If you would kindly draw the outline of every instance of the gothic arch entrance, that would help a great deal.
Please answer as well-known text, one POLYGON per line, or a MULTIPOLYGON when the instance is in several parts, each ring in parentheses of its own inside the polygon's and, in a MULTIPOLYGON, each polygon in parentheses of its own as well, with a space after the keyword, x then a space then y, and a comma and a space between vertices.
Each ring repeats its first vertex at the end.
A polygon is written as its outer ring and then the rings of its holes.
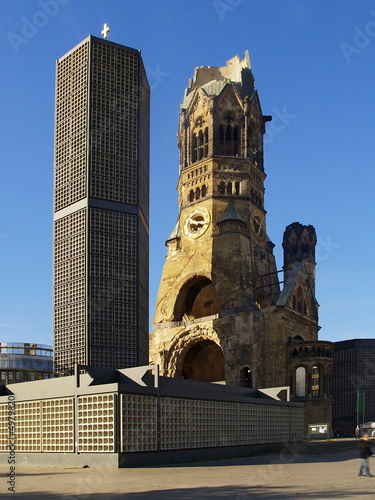
POLYGON ((210 340, 202 340, 193 344, 185 354, 182 365, 182 377, 187 379, 208 382, 216 382, 225 380, 224 371, 224 355, 222 349, 214 342, 210 340))

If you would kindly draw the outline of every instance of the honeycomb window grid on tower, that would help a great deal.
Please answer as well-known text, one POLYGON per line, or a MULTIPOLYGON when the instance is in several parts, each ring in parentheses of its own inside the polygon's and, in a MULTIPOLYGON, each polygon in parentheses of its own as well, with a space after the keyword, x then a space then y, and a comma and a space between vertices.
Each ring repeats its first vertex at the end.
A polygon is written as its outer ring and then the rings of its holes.
POLYGON ((73 281, 70 282, 69 291, 70 300, 74 302, 84 301, 85 297, 85 281, 84 279, 81 279, 73 281))
POLYGON ((131 349, 133 348, 127 348, 126 351, 121 351, 120 352, 118 348, 114 348, 114 360, 115 366, 127 367, 131 367, 136 365, 137 364, 138 354, 138 350, 137 348, 131 349))
POLYGON ((113 257, 105 255, 92 254, 90 261, 90 276, 95 277, 109 278, 113 276, 113 257))
POLYGON ((69 103, 66 104, 68 114, 73 115, 84 110, 87 114, 88 102, 88 88, 86 84, 81 87, 73 91, 69 97, 69 103))
POLYGON ((115 68, 108 65, 102 64, 96 61, 93 61, 92 66, 91 80, 91 84, 99 87, 106 87, 112 89, 116 89, 116 72, 115 68))
POLYGON ((78 156, 85 155, 87 150, 86 145, 87 138, 86 135, 86 131, 81 129, 78 133, 70 138, 70 142, 71 146, 69 151, 68 149, 69 156, 69 160, 70 160, 78 156))
POLYGON ((95 366, 102 367, 112 368, 114 365, 114 350, 112 346, 108 347, 109 346, 91 346, 91 364, 95 366))
POLYGON ((133 94, 130 95, 122 92, 116 91, 115 96, 113 103, 113 109, 118 113, 122 114, 126 114, 132 116, 136 119, 138 112, 138 96, 133 94))
POLYGON ((113 156, 96 152, 92 152, 91 159, 91 171, 92 175, 102 175, 108 177, 114 177, 115 167, 115 159, 113 156))
POLYGON ((103 199, 114 199, 113 192, 114 184, 116 180, 111 177, 106 177, 98 175, 93 174, 91 177, 90 188, 90 192, 91 196, 103 199))
POLYGON ((124 157, 115 157, 115 177, 120 180, 127 182, 137 182, 138 175, 137 169, 137 165, 135 160, 124 157))
POLYGON ((85 154, 81 154, 71 159, 70 164, 71 179, 77 178, 81 178, 85 175, 86 171, 86 159, 85 154))
POLYGON ((74 138, 73 137, 79 134, 86 133, 87 125, 87 114, 86 109, 82 110, 81 110, 76 113, 71 115, 69 121, 70 119, 70 137, 74 138))
POLYGON ((85 251, 85 234, 83 233, 79 233, 70 239, 70 257, 73 258, 77 257, 81 255, 84 255, 85 251))
MULTIPOLYGON (((121 327, 118 325, 113 325, 113 338, 114 346, 118 348, 125 349, 131 349, 135 350, 137 347, 137 334, 136 327, 121 327)), ((121 356, 124 354, 120 351, 119 354, 121 356)))
POLYGON ((84 278, 86 273, 85 272, 85 259, 84 255, 80 256, 69 260, 69 280, 74 280, 84 278))
POLYGON ((115 151, 114 138, 113 134, 106 132, 101 130, 93 129, 91 133, 92 140, 91 144, 91 148, 93 152, 105 153, 108 154, 115 155, 115 151))
POLYGON ((137 218, 135 215, 116 212, 114 214, 114 234, 120 234, 124 235, 128 237, 137 237, 137 218))
POLYGON ((114 325, 124 325, 137 326, 137 314, 136 309, 134 303, 128 304, 114 303, 114 325))
POLYGON ((120 158, 124 158, 135 159, 137 152, 137 133, 130 130, 128 135, 115 135, 114 138, 115 156, 120 158))
POLYGON ((91 112, 91 128, 104 131, 113 133, 115 129, 115 114, 112 110, 105 108, 100 108, 92 105, 91 112))

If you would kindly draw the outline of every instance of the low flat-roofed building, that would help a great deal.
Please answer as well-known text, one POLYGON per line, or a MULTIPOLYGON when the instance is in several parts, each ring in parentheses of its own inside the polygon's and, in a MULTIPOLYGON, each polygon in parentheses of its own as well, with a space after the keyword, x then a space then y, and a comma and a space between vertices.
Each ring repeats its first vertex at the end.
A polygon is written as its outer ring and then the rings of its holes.
POLYGON ((22 382, 39 380, 51 378, 53 375, 53 349, 51 345, 38 344, 32 343, 6 342, 0 342, 0 384, 5 385, 22 382))
POLYGON ((294 402, 276 400, 255 389, 230 386, 158 376, 158 367, 154 365, 116 370, 76 365, 75 375, 47 380, 0 386, 0 464, 6 465, 10 451, 15 452, 17 465, 38 465, 80 467, 119 467, 244 455, 254 453, 257 449, 303 439, 303 404, 294 402))

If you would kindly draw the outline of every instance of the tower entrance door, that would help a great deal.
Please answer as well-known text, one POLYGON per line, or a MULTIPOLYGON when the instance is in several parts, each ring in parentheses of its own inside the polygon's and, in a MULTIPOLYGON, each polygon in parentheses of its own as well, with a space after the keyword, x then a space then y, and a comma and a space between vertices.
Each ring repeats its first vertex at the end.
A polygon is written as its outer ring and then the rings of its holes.
POLYGON ((225 380, 224 369, 224 355, 222 349, 214 342, 210 340, 202 340, 193 344, 184 357, 182 369, 182 377, 187 379, 208 382, 216 382, 225 380))

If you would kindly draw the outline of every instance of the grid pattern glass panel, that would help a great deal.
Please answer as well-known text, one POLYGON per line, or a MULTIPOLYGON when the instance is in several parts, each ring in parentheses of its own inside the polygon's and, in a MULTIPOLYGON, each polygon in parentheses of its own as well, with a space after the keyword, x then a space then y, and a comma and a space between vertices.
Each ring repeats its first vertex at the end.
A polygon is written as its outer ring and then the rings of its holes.
POLYGON ((191 445, 191 417, 190 400, 170 398, 161 398, 161 449, 170 449, 189 448, 191 445))
POLYGON ((294 408, 292 406, 290 414, 291 430, 291 438, 293 441, 296 440, 302 441, 304 436, 304 419, 303 412, 300 411, 300 409, 294 408))
POLYGON ((192 434, 192 438, 191 447, 208 447, 217 445, 217 423, 216 419, 217 403, 215 402, 207 401, 191 400, 192 426, 191 430, 192 434))
POLYGON ((92 100, 90 129, 91 137, 91 157, 90 195, 97 198, 135 205, 138 200, 138 171, 137 160, 138 138, 138 85, 139 55, 129 49, 107 44, 93 40, 91 84, 92 82, 92 100))
POLYGON ((42 452, 74 452, 74 423, 73 398, 64 398, 62 399, 42 400, 42 452))
MULTIPOLYGON (((161 398, 161 449, 173 449, 216 446, 233 446, 249 444, 279 442, 289 439, 289 408, 275 405, 260 405, 226 402, 216 402, 201 400, 189 400, 174 398, 161 398)), ((303 439, 303 409, 293 407, 292 432, 294 439, 303 439)))
POLYGON ((115 407, 114 394, 101 394, 97 395, 82 396, 78 398, 78 452, 82 453, 87 452, 115 452, 115 407))
POLYGON ((85 188, 86 182, 87 133, 88 125, 87 118, 88 102, 88 41, 57 62, 56 89, 55 154, 55 212, 70 205, 83 198, 86 194, 85 188))
POLYGON ((17 443, 17 451, 22 452, 41 452, 41 434, 40 423, 41 414, 39 401, 31 401, 29 402, 19 402, 16 406, 16 421, 17 443))
POLYGON ((54 328, 55 354, 54 358, 55 372, 63 374, 70 373, 75 363, 85 363, 85 299, 86 295, 85 282, 86 269, 85 258, 85 251, 86 209, 82 209, 55 221, 54 234, 55 238, 54 249, 54 328))
MULTIPOLYGON (((0 404, 0 452, 5 452, 9 450, 7 447, 10 441, 9 436, 9 429, 8 425, 9 421, 8 410, 8 402, 0 404)), ((17 412, 17 406, 16 407, 17 412)))
POLYGON ((90 208, 90 258, 89 279, 90 307, 89 311, 90 359, 90 364, 101 367, 111 367, 122 368, 138 365, 137 349, 138 345, 138 309, 137 276, 138 255, 137 244, 137 216, 130 214, 92 208, 90 208))
POLYGON ((132 395, 122 395, 122 452, 142 451, 157 450, 157 398, 155 397, 132 395))
POLYGON ((218 441, 221 446, 235 445, 237 441, 238 433, 238 423, 236 419, 233 419, 233 414, 232 403, 218 403, 218 441))

